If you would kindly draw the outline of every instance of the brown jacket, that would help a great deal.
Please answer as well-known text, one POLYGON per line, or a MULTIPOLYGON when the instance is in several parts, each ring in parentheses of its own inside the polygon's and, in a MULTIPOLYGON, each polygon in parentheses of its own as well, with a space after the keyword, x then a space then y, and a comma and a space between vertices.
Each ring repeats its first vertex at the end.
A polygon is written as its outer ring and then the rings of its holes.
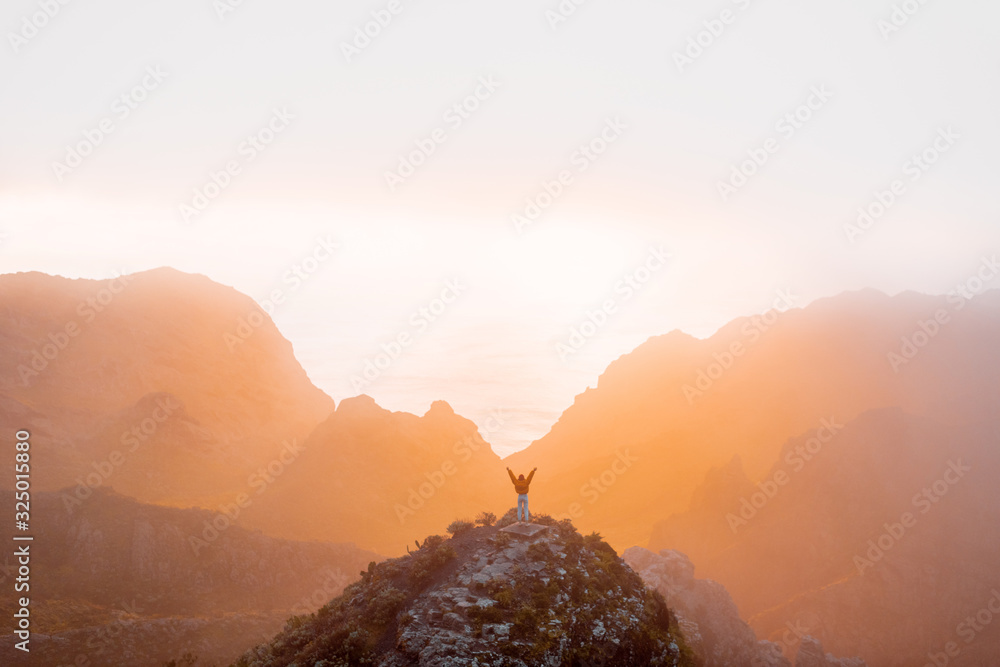
POLYGON ((533 469, 524 480, 517 479, 512 471, 508 468, 507 470, 511 480, 514 485, 516 493, 521 494, 527 494, 529 490, 529 486, 533 477, 534 471, 533 469))

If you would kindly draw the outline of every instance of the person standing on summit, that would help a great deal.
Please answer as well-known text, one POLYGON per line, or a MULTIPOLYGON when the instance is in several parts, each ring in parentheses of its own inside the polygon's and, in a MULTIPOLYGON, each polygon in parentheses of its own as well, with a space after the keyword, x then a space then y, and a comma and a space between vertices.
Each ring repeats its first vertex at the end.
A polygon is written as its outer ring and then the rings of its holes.
POLYGON ((530 523, 530 517, 528 505, 528 493, 530 484, 537 467, 533 469, 526 478, 523 474, 516 477, 508 466, 507 471, 516 491, 518 495, 517 510, 518 521, 522 521, 522 506, 524 511, 524 520, 530 523))

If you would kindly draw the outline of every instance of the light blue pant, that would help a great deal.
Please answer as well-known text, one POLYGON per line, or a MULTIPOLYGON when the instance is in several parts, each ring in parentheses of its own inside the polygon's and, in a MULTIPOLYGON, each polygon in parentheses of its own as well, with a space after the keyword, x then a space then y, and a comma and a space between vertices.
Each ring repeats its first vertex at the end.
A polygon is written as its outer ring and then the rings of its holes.
POLYGON ((517 513, 518 521, 522 521, 522 506, 524 511, 524 520, 530 521, 530 516, 528 504, 528 494, 518 494, 517 513))

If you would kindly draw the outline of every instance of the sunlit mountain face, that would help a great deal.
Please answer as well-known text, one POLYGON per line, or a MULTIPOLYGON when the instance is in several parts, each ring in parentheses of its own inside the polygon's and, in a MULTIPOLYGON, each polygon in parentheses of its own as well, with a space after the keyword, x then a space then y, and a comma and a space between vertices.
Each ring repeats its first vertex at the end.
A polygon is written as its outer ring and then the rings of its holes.
POLYGON ((13 0, 0 8, 0 438, 0 633, 0 665, 254 666, 657 665, 719 667, 993 667, 1000 664, 1000 499, 996 490, 1000 429, 1000 236, 997 218, 999 4, 847 0, 836 3, 507 1, 499 3, 173 1, 150 3, 13 0))
MULTIPOLYGON (((1000 292, 936 297, 909 293, 893 297, 869 290, 735 320, 705 340, 677 332, 652 338, 608 367, 594 388, 578 395, 545 436, 522 451, 501 459, 489 439, 514 417, 499 408, 479 427, 441 400, 419 415, 386 410, 365 393, 336 403, 310 382, 286 340, 267 316, 241 330, 256 306, 248 297, 199 276, 161 269, 106 281, 75 281, 38 273, 5 275, 3 424, 29 433, 43 518, 38 545, 81 554, 67 563, 40 561, 54 581, 38 583, 39 600, 60 619, 52 631, 73 633, 77 623, 118 623, 109 579, 125 567, 116 549, 145 550, 142 568, 193 567, 266 568, 271 550, 291 554, 307 572, 317 571, 328 546, 339 577, 324 601, 354 579, 358 564, 407 555, 433 535, 462 532, 462 519, 505 514, 517 495, 505 469, 530 473, 530 508, 537 520, 601 533, 615 554, 635 545, 689 558, 697 576, 715 580, 731 593, 736 613, 720 601, 716 618, 690 616, 700 593, 674 556, 641 562, 651 586, 687 595, 688 633, 703 624, 731 624, 737 612, 765 645, 693 643, 715 656, 734 650, 791 661, 815 651, 815 640, 834 655, 859 656, 870 664, 905 665, 972 632, 960 616, 972 606, 988 609, 1000 539, 992 530, 1000 504, 995 492, 998 387, 995 341, 1000 330, 1000 292), (127 518, 107 543, 109 513, 127 518), (106 566, 97 574, 84 572, 99 551, 106 566), (904 627, 886 619, 907 617, 904 627)), ((183 646, 229 628, 247 641, 264 626, 250 620, 191 626, 201 607, 173 601, 183 646)), ((227 599, 221 588, 211 610, 290 612, 296 599, 227 599)), ((986 625, 964 649, 964 664, 988 664, 998 644, 986 625)), ((128 642, 141 642, 152 630, 138 612, 128 642)), ((228 641, 205 654, 233 657, 240 641, 228 641)), ((168 655, 158 638, 143 657, 168 655)), ((151 602, 159 593, 136 587, 136 596, 151 602)), ((133 585, 120 578, 118 597, 133 585)))

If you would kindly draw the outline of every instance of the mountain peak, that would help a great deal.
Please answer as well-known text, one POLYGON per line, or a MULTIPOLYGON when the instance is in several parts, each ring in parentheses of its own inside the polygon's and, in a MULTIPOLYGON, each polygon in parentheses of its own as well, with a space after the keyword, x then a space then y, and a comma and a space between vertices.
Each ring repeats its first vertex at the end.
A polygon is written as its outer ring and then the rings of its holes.
POLYGON ((568 520, 558 522, 546 516, 535 517, 539 531, 530 537, 502 530, 516 521, 512 510, 493 526, 491 514, 477 524, 458 520, 448 527, 454 537, 430 536, 407 556, 371 564, 360 580, 312 616, 292 618, 277 638, 244 654, 235 665, 350 664, 404 665, 489 664, 518 665, 541 664, 577 664, 694 665, 694 659, 662 597, 644 587, 641 579, 597 533, 583 537, 568 520))
POLYGON ((274 459, 274 444, 303 438, 330 413, 334 402, 311 382, 291 347, 266 313, 249 297, 202 275, 161 268, 102 280, 72 279, 38 273, 0 275, 0 348, 0 392, 18 404, 3 401, 1 417, 17 415, 16 427, 39 433, 36 445, 41 457, 53 457, 33 481, 37 488, 52 491, 77 484, 79 476, 126 445, 129 464, 121 466, 110 485, 130 490, 139 500, 191 506, 236 496, 246 490, 248 475, 274 459), (158 476, 164 484, 150 483, 150 475, 158 476), (30 406, 34 415, 17 406, 30 406))
POLYGON ((390 412, 378 405, 374 398, 366 394, 361 394, 353 397, 342 399, 336 410, 336 414, 341 417, 347 415, 351 416, 370 415, 384 413, 388 414, 390 412))
POLYGON ((428 410, 425 414, 424 417, 441 415, 444 416, 452 416, 456 414, 450 404, 443 400, 438 400, 433 402, 428 410))

